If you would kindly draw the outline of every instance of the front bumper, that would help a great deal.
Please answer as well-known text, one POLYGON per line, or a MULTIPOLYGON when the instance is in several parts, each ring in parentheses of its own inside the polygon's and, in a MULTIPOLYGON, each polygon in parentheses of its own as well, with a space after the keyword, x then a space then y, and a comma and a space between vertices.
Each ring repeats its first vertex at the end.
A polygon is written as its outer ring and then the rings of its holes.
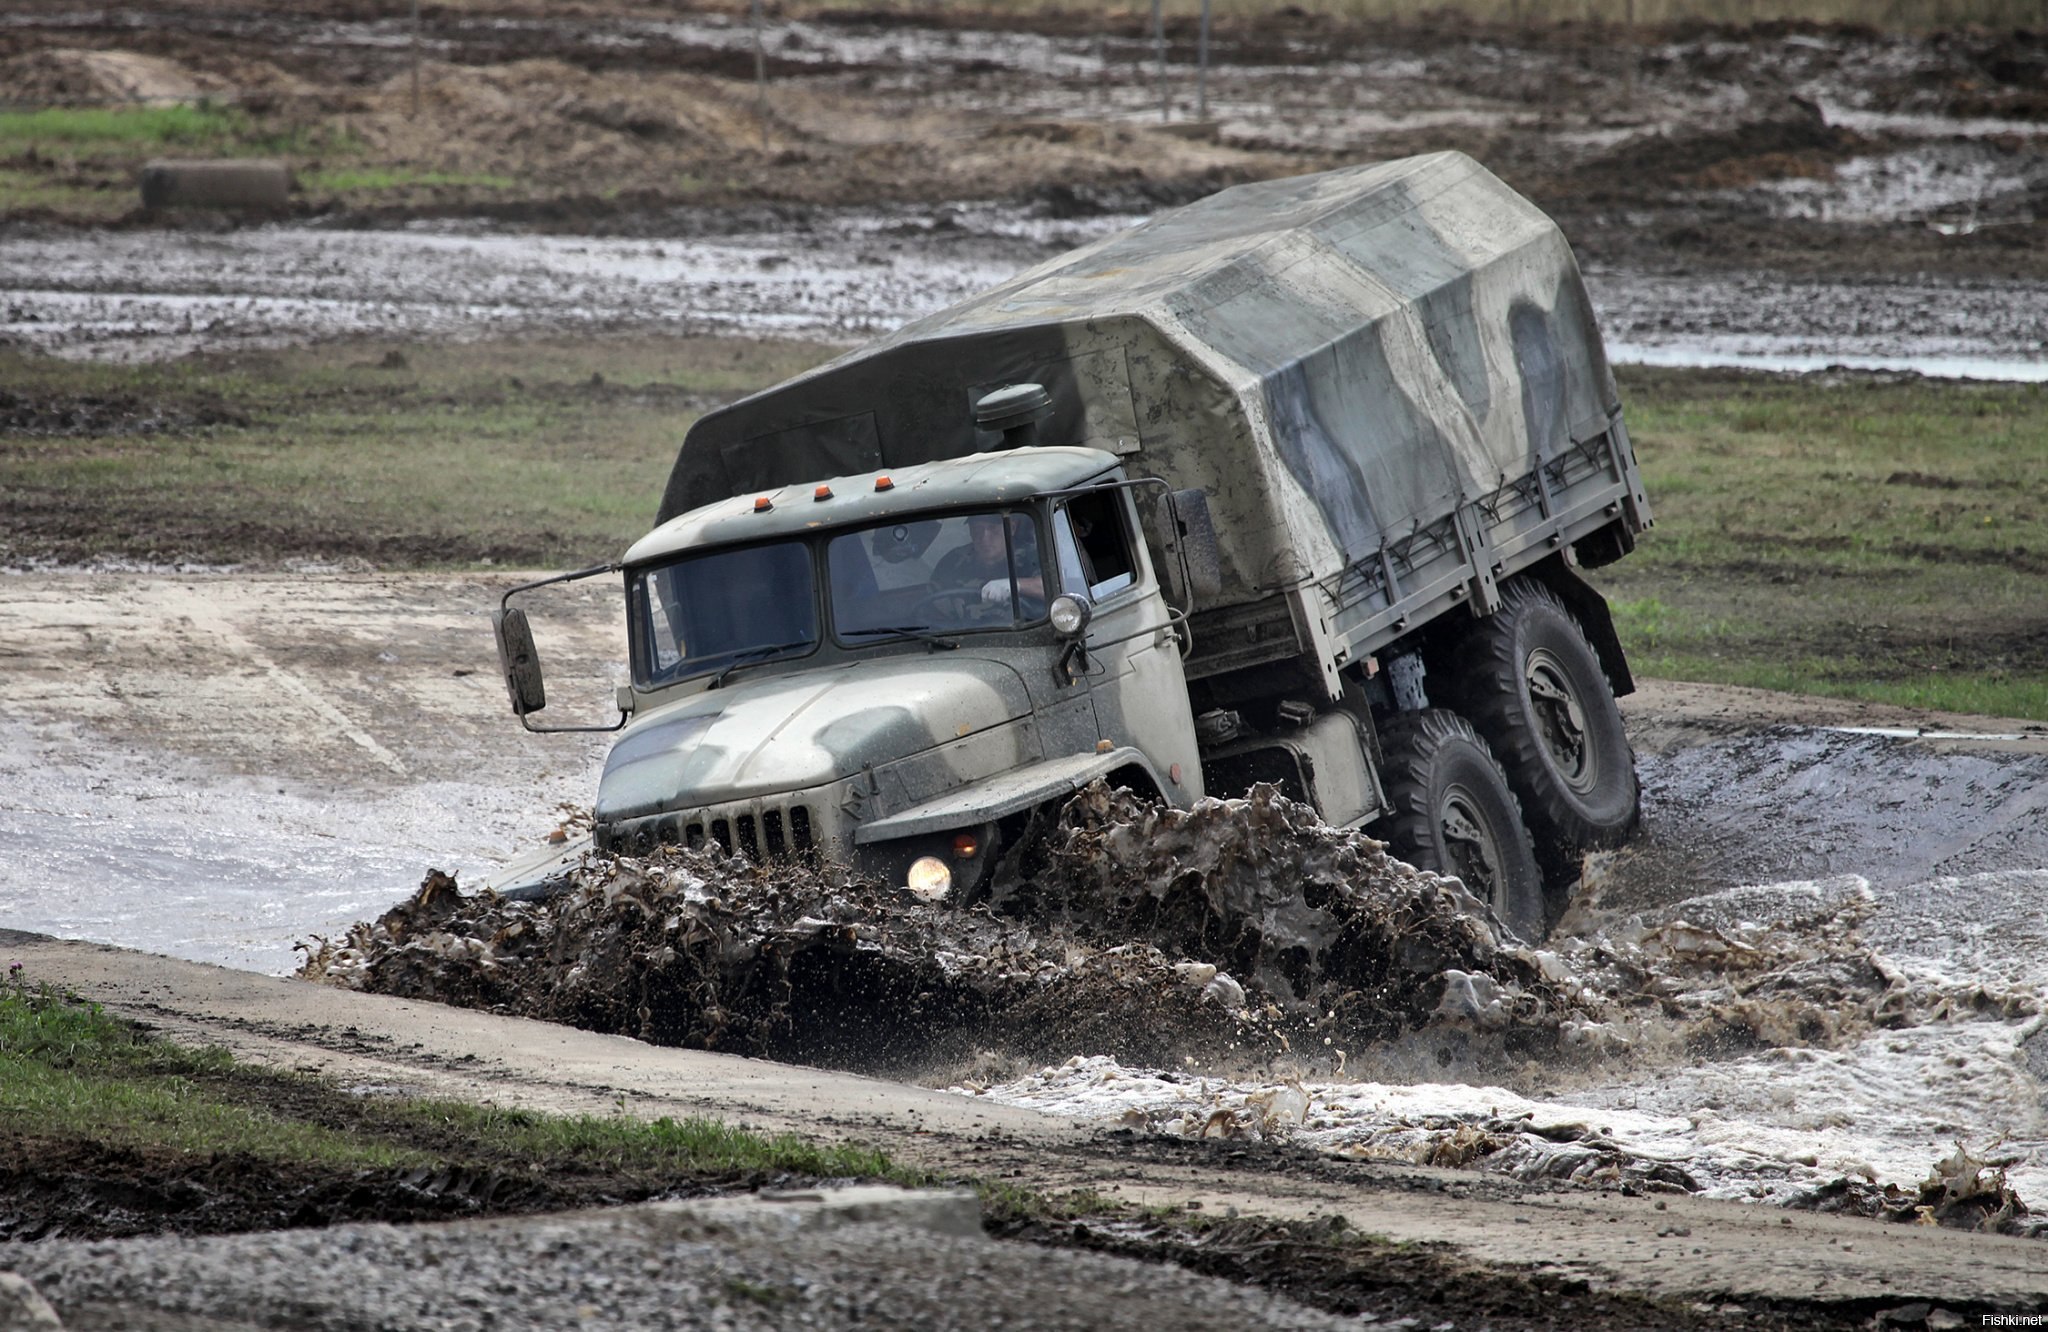
POLYGON ((709 850, 754 860, 841 861, 863 874, 896 886, 905 883, 911 865, 927 855, 940 859, 951 871, 956 894, 977 884, 996 855, 994 823, 974 823, 854 846, 852 822, 831 817, 840 811, 831 803, 840 794, 831 787, 778 796, 599 824, 592 835, 596 849, 614 854, 646 855, 662 844, 709 850), (955 840, 965 833, 974 841, 972 853, 962 854, 955 840))

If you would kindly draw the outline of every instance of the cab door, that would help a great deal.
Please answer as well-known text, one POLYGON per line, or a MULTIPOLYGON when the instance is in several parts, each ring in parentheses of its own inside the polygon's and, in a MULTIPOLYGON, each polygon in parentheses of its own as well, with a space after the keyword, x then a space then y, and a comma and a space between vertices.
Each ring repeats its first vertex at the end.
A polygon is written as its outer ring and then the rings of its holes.
POLYGON ((1053 512, 1054 545, 1061 591, 1085 597, 1094 609, 1086 633, 1087 679, 1099 740, 1140 749, 1149 757, 1167 788, 1161 793, 1173 804, 1186 805, 1202 795, 1201 765, 1177 637, 1171 626, 1169 611, 1137 529, 1128 487, 1106 487, 1060 500, 1053 512))

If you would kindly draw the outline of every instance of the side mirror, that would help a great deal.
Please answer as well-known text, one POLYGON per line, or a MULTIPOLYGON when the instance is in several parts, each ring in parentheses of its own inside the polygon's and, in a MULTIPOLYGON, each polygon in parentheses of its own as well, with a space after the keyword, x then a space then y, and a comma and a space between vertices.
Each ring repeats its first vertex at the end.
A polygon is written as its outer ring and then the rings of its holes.
POLYGON ((514 715, 522 718, 545 708, 546 700, 542 670, 526 613, 517 608, 503 608, 493 613, 492 619, 502 673, 506 682, 514 715))
POLYGON ((1219 595, 1222 583, 1220 553, 1206 491, 1197 488, 1169 492, 1160 498, 1154 517, 1154 534, 1161 558, 1161 576, 1169 601, 1184 610, 1193 610, 1197 602, 1219 595))

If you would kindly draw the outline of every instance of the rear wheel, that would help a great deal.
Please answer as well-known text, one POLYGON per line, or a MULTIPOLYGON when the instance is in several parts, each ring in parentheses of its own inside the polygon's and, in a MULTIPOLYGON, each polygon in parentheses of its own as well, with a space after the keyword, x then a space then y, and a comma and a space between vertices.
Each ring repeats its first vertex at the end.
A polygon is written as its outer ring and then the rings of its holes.
POLYGON ((1450 667, 1452 700, 1497 753, 1555 887, 1568 887, 1576 878, 1584 851, 1617 844, 1636 826, 1639 810, 1639 787, 1621 715, 1597 656, 1578 624, 1555 594, 1540 583, 1520 578, 1503 586, 1501 608, 1472 624, 1456 645, 1450 667))
POLYGON ((1519 806, 1495 758, 1470 724, 1453 712, 1435 709, 1400 714, 1379 733, 1385 760, 1382 778, 1391 809, 1374 827, 1396 855, 1423 869, 1459 878, 1473 894, 1487 903, 1501 923, 1523 940, 1533 942, 1545 935, 1548 919, 1542 878, 1519 806))

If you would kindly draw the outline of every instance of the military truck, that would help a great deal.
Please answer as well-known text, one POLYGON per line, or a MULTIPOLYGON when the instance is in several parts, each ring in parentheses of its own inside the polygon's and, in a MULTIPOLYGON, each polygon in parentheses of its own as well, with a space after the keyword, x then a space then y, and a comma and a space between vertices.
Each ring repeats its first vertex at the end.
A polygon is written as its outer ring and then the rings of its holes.
MULTIPOLYGON (((1233 188, 1058 258, 807 373, 704 416, 686 432, 651 531, 615 562, 563 578, 623 574, 632 671, 594 807, 596 847, 625 853, 676 842, 756 857, 833 855, 934 899, 970 900, 1037 816, 1099 777, 1178 806, 1271 781, 1337 826, 1365 825, 1413 864, 1459 877, 1517 934, 1539 937, 1570 888, 1583 851, 1623 838, 1637 818, 1638 784, 1615 698, 1633 686, 1604 601, 1576 572, 1620 558, 1650 519, 1615 387, 1573 253, 1551 220, 1469 157, 1451 152, 1233 188)), ((513 709, 531 729, 546 701, 530 629, 514 598, 507 592, 496 622, 513 709)))

